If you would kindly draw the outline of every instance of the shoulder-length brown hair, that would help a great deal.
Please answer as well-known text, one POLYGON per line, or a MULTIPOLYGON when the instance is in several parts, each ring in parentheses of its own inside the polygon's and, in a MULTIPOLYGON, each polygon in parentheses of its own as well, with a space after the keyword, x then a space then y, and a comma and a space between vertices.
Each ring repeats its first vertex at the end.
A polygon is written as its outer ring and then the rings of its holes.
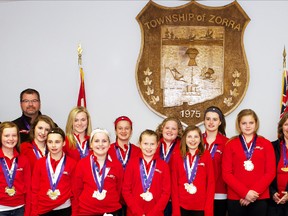
POLYGON ((200 155, 201 156, 204 152, 205 151, 203 139, 201 130, 200 129, 200 128, 194 125, 189 125, 185 130, 181 139, 180 148, 181 155, 183 158, 186 157, 186 156, 189 151, 188 147, 186 143, 186 139, 189 132, 191 131, 195 131, 199 134, 200 138, 200 143, 198 147, 198 155, 200 155))

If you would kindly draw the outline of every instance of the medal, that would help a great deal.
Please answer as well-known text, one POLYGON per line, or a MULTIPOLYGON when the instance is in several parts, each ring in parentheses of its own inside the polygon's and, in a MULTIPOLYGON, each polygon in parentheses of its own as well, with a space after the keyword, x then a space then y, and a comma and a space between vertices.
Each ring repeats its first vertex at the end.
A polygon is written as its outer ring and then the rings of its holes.
POLYGON ((102 200, 105 199, 107 191, 107 190, 102 189, 104 188, 104 180, 106 176, 106 167, 107 157, 103 165, 102 169, 103 171, 101 175, 100 176, 100 171, 98 167, 93 158, 94 156, 95 155, 91 155, 90 158, 91 166, 92 170, 92 174, 95 182, 98 189, 98 190, 93 193, 92 197, 98 199, 98 200, 102 200))
POLYGON ((250 171, 252 171, 254 169, 254 165, 251 160, 247 160, 245 161, 244 162, 244 166, 245 170, 250 171))
POLYGON ((288 172, 288 167, 283 167, 280 169, 284 172, 288 172))
POLYGON ((186 156, 185 160, 184 158, 184 163, 186 174, 188 181, 188 183, 185 183, 184 186, 185 190, 190 194, 195 194, 197 192, 197 188, 193 183, 194 180, 196 176, 198 163, 199 161, 199 155, 196 155, 194 158, 192 163, 190 167, 189 162, 189 157, 186 156))
POLYGON ((144 193, 140 194, 140 197, 144 198, 142 199, 148 202, 152 200, 153 198, 153 194, 151 192, 147 191, 144 193))
POLYGON ((66 156, 64 155, 61 159, 59 163, 56 168, 55 172, 54 174, 52 166, 51 164, 50 153, 49 153, 46 159, 46 168, 50 185, 50 189, 48 190, 47 194, 51 200, 56 200, 61 194, 59 190, 60 189, 56 189, 64 171, 64 169, 66 161, 66 156))
POLYGON ((14 196, 16 193, 15 187, 13 185, 10 189, 10 187, 5 187, 5 193, 6 193, 10 196, 14 196))
POLYGON ((50 188, 47 193, 47 194, 51 200, 55 200, 59 197, 60 193, 61 192, 57 189, 54 191, 53 192, 50 188))
POLYGON ((251 160, 254 150, 256 146, 257 134, 256 134, 253 140, 251 146, 250 144, 250 148, 248 148, 247 144, 243 136, 244 135, 239 135, 239 138, 243 149, 246 157, 246 161, 244 161, 243 166, 244 164, 244 169, 249 172, 254 170, 254 165, 251 160))
POLYGON ((5 159, 3 158, 2 157, 0 161, 2 169, 4 174, 7 185, 7 187, 5 187, 5 193, 6 193, 10 196, 14 196, 16 194, 16 190, 14 186, 13 186, 16 174, 17 166, 18 168, 18 162, 17 164, 18 159, 14 157, 11 168, 10 170, 7 164, 5 159))
POLYGON ((189 183, 185 183, 184 186, 188 193, 191 194, 195 194, 197 191, 197 189, 195 185, 192 184, 194 183, 187 184, 189 183))
POLYGON ((144 200, 149 202, 150 201, 153 199, 153 195, 149 190, 150 187, 152 182, 155 170, 156 164, 156 160, 153 160, 151 164, 150 165, 148 173, 147 172, 146 167, 145 169, 144 159, 140 158, 140 162, 139 160, 140 166, 140 172, 142 187, 144 192, 141 194, 140 195, 143 199, 144 200))
POLYGON ((104 200, 106 196, 107 191, 106 190, 102 190, 102 192, 100 192, 97 190, 96 192, 95 190, 92 196, 92 197, 97 199, 100 200, 104 200))

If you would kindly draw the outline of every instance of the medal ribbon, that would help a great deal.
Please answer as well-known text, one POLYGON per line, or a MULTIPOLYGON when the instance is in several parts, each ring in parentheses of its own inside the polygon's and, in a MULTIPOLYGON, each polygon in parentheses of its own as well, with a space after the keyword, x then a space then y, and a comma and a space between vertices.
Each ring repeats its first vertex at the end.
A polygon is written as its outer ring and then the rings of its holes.
POLYGON ((25 119, 23 115, 22 116, 21 118, 25 125, 29 132, 30 128, 30 125, 25 119))
POLYGON ((283 142, 282 148, 284 163, 284 167, 287 167, 288 163, 287 156, 287 150, 285 142, 283 142))
POLYGON ((146 192, 150 188, 154 174, 156 165, 156 160, 153 160, 151 165, 150 166, 148 174, 145 168, 144 159, 140 158, 140 174, 142 185, 143 191, 146 192))
POLYGON ((89 144, 87 139, 85 142, 84 148, 82 148, 82 146, 80 142, 76 136, 74 134, 74 136, 76 140, 76 146, 78 151, 80 155, 80 157, 81 159, 85 157, 89 154, 89 150, 88 148, 89 144))
POLYGON ((189 157, 186 156, 185 160, 184 158, 184 164, 186 172, 187 179, 189 184, 191 184, 194 180, 196 176, 197 170, 199 159, 199 155, 196 155, 194 158, 192 163, 190 167, 189 162, 189 157))
POLYGON ((240 140, 247 160, 250 160, 253 154, 254 150, 256 146, 257 134, 256 134, 249 149, 248 148, 247 144, 243 136, 244 135, 239 135, 240 140))
POLYGON ((167 163, 170 161, 171 155, 175 146, 176 146, 176 139, 169 148, 167 154, 165 154, 165 150, 164 145, 165 144, 161 143, 160 154, 161 159, 165 161, 167 163))
POLYGON ((12 189, 15 178, 18 165, 17 161, 19 160, 16 158, 13 159, 13 161, 10 171, 7 164, 5 158, 1 158, 1 166, 4 173, 5 179, 7 184, 10 189, 11 187, 12 189))
MULTIPOLYGON (((218 144, 214 144, 210 150, 210 154, 212 158, 213 160, 215 155, 215 154, 217 150, 218 144)), ((209 146, 208 143, 207 146, 209 146)))
MULTIPOLYGON (((39 159, 43 157, 42 153, 40 152, 42 151, 39 151, 35 143, 34 142, 33 140, 32 144, 33 150, 35 154, 37 159, 39 159)), ((46 147, 45 149, 45 155, 46 153, 46 147)))
POLYGON ((106 166, 107 158, 106 159, 104 162, 102 169, 103 171, 101 175, 100 176, 100 171, 98 167, 93 158, 95 156, 91 155, 90 160, 91 162, 92 172, 94 179, 95 182, 98 189, 101 194, 104 187, 104 182, 106 166))
POLYGON ((126 152, 124 160, 122 156, 122 155, 120 151, 121 151, 120 147, 119 147, 115 145, 115 149, 118 160, 121 162, 123 168, 125 168, 130 157, 131 153, 131 146, 129 145, 131 145, 129 142, 128 147, 127 152, 126 152))
POLYGON ((64 169, 66 161, 66 156, 64 155, 57 166, 56 171, 55 169, 55 174, 56 178, 54 178, 52 176, 53 170, 50 159, 50 155, 49 153, 46 159, 46 168, 48 175, 49 182, 50 184, 50 189, 51 187, 52 191, 55 191, 62 176, 64 169), (56 182, 55 180, 56 179, 56 182))

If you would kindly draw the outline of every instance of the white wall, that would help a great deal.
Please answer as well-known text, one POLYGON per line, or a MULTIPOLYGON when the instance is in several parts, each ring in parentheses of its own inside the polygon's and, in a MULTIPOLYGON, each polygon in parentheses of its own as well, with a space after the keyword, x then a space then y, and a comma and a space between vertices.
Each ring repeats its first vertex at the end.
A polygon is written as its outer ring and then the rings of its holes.
MULTIPOLYGON (((31 87, 40 91, 42 102, 42 113, 50 115, 64 130, 68 113, 76 104, 79 86, 79 73, 77 61, 77 48, 79 41, 82 45, 87 99, 87 107, 92 116, 93 128, 100 127, 108 129, 114 141, 113 120, 120 115, 128 115, 134 121, 134 130, 132 141, 137 143, 138 137, 141 131, 147 128, 154 129, 163 119, 150 110, 145 104, 138 93, 135 78, 136 64, 140 49, 141 41, 140 28, 135 18, 148 1, 12 1, 0 3, 0 73, 1 77, 0 88, 0 121, 16 119, 21 113, 19 102, 19 94, 24 88, 31 87)), ((285 43, 288 47, 288 29, 287 25, 288 15, 287 11, 288 1, 238 1, 251 20, 244 34, 244 44, 250 71, 250 83, 245 97, 240 105, 230 114, 226 117, 228 137, 235 135, 235 118, 239 111, 245 108, 250 108, 256 111, 260 119, 260 134, 272 140, 276 138, 277 124, 279 118, 281 87, 282 65, 283 59, 282 54, 285 43)), ((159 4, 167 6, 176 6, 188 3, 185 1, 155 1, 159 4)), ((232 1, 199 1, 203 4, 213 6, 223 6, 232 1)))

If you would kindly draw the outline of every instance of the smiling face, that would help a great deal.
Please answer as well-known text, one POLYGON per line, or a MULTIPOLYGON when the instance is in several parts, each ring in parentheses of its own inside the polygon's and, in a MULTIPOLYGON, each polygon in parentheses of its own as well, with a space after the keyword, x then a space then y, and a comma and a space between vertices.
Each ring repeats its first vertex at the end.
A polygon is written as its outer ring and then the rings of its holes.
POLYGON ((118 139, 123 142, 129 143, 128 142, 132 134, 132 128, 131 124, 127 121, 125 120, 121 120, 123 121, 119 121, 116 126, 115 131, 117 138, 118 139))
POLYGON ((220 118, 218 114, 219 113, 213 112, 207 112, 205 116, 204 123, 204 124, 206 131, 210 132, 214 132, 219 130, 218 129, 221 124, 220 118))
POLYGON ((86 132, 86 131, 88 124, 88 120, 87 116, 85 112, 79 112, 78 115, 77 113, 73 122, 73 132, 77 134, 87 133, 86 132))
POLYGON ((38 142, 45 142, 47 138, 47 135, 49 131, 51 128, 49 124, 45 122, 40 120, 35 127, 34 132, 34 139, 37 145, 38 142))
POLYGON ((148 134, 143 134, 143 135, 139 144, 139 146, 142 152, 144 159, 148 162, 153 158, 158 146, 157 136, 148 134))
POLYGON ((92 139, 90 144, 90 148, 92 149, 95 156, 97 157, 106 156, 110 146, 110 140, 107 134, 103 132, 98 132, 96 133, 95 133, 92 139))
POLYGON ((170 143, 172 142, 177 138, 178 134, 178 126, 177 122, 176 122, 172 120, 168 121, 163 126, 162 130, 162 134, 163 138, 166 143, 170 143))
POLYGON ((15 127, 11 127, 9 128, 5 128, 3 131, 1 139, 2 141, 2 148, 5 152, 5 150, 11 151, 12 150, 13 152, 13 148, 17 145, 18 139, 17 128, 15 127))
POLYGON ((192 130, 188 132, 186 138, 186 144, 190 153, 193 155, 194 155, 194 154, 198 148, 198 147, 201 142, 201 134, 196 130, 192 130))

